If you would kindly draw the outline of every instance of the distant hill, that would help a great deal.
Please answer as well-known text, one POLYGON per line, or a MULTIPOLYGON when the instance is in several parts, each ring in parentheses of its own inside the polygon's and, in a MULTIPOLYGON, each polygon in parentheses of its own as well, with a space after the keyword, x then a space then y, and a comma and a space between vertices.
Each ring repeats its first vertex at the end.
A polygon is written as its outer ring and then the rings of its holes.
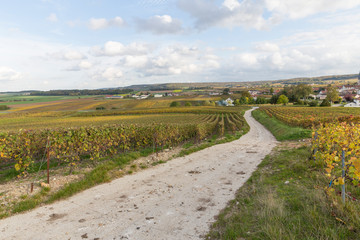
POLYGON ((276 80, 257 81, 235 82, 209 82, 187 83, 178 83, 156 84, 150 84, 132 85, 124 88, 132 89, 136 91, 158 91, 165 90, 188 89, 192 90, 201 89, 212 89, 230 87, 228 88, 247 87, 254 87, 276 85, 291 85, 303 83, 304 84, 317 84, 321 85, 330 84, 338 84, 342 82, 350 81, 354 81, 358 79, 358 74, 350 74, 346 75, 334 75, 330 76, 310 77, 288 79, 276 80))
POLYGON ((251 81, 237 82, 205 82, 183 83, 146 84, 133 85, 125 87, 96 89, 94 90, 67 90, 35 91, 6 92, 13 94, 15 93, 37 95, 37 96, 46 95, 93 95, 116 94, 125 94, 134 91, 160 91, 183 90, 205 90, 209 91, 218 89, 231 88, 245 88, 268 87, 272 86, 277 87, 281 87, 285 85, 293 85, 302 83, 307 84, 325 85, 330 84, 347 84, 356 82, 358 78, 358 74, 348 74, 346 75, 337 75, 313 77, 308 77, 277 80, 251 81))

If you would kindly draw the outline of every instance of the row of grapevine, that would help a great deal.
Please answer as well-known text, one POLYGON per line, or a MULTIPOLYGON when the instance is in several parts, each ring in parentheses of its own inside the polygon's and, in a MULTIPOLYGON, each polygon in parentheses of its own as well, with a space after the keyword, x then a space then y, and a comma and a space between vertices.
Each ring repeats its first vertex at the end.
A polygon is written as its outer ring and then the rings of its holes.
MULTIPOLYGON (((350 183, 357 186, 359 185, 360 177, 360 125, 352 123, 341 122, 343 123, 332 123, 323 125, 317 129, 317 131, 313 133, 312 144, 312 149, 314 154, 314 158, 323 162, 325 166, 325 172, 332 184, 337 185, 343 185, 343 189, 346 182, 350 183)), ((343 201, 345 198, 344 194, 343 201)))
POLYGON ((325 123, 338 122, 360 122, 360 113, 359 109, 349 108, 327 108, 295 107, 261 107, 260 110, 266 113, 268 116, 277 118, 279 120, 291 126, 297 126, 305 128, 311 128, 314 126, 318 126, 325 123))
POLYGON ((214 133, 224 134, 226 128, 230 128, 226 125, 231 125, 231 131, 235 125, 237 129, 242 128, 240 124, 242 116, 237 114, 228 114, 225 116, 218 114, 200 114, 193 118, 194 122, 185 124, 178 123, 160 124, 151 123, 146 125, 125 124, 116 124, 100 126, 94 126, 75 128, 60 128, 41 130, 21 130, 17 132, 6 132, 0 133, 0 164, 5 163, 14 163, 17 171, 26 174, 26 171, 31 167, 33 163, 41 159, 46 153, 48 144, 50 147, 50 157, 61 163, 68 163, 72 165, 76 164, 84 158, 89 158, 92 160, 102 157, 145 148, 169 146, 174 146, 185 141, 193 139, 199 141, 214 133))

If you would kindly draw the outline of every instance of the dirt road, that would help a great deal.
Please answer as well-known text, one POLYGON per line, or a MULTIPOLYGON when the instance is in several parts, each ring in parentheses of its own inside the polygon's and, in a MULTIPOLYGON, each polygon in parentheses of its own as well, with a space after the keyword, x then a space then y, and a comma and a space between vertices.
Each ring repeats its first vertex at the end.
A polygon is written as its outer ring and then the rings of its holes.
POLYGON ((235 191, 242 186, 261 161, 271 150, 276 144, 274 137, 261 125, 252 118, 250 111, 246 111, 245 117, 251 128, 248 134, 236 141, 211 147, 184 157, 174 159, 164 164, 95 187, 78 194, 66 200, 50 205, 41 207, 29 212, 11 217, 0 221, 0 239, 142 239, 200 239, 208 230, 216 215, 225 207, 228 201, 234 198, 235 191))

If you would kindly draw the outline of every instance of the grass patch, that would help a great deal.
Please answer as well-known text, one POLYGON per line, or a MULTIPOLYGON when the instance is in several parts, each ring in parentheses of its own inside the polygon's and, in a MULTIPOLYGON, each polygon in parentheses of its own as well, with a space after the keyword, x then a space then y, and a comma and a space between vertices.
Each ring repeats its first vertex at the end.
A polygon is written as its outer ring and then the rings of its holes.
POLYGON ((358 203, 352 202, 342 205, 338 196, 330 197, 325 192, 324 188, 329 182, 324 176, 320 167, 313 161, 308 160, 310 149, 306 147, 296 149, 277 151, 267 156, 243 187, 238 190, 235 199, 231 201, 226 209, 218 217, 206 239, 334 239, 359 239, 360 223, 360 207, 358 203), (339 219, 344 220, 344 225, 339 219))
POLYGON ((155 166, 160 164, 167 163, 165 161, 161 160, 160 161, 154 162, 150 165, 155 166))
POLYGON ((207 148, 218 144, 221 144, 233 141, 238 139, 249 131, 249 127, 246 123, 246 125, 241 132, 237 132, 234 134, 225 134, 224 138, 216 139, 216 135, 212 136, 212 138, 207 140, 207 141, 197 145, 189 144, 185 145, 184 149, 180 151, 180 153, 176 156, 178 157, 182 157, 190 154, 207 148))
POLYGON ((275 137, 278 141, 293 140, 297 140, 311 137, 311 130, 298 127, 291 127, 280 121, 274 117, 270 117, 265 113, 259 110, 254 110, 256 111, 252 111, 252 116, 269 130, 275 137))

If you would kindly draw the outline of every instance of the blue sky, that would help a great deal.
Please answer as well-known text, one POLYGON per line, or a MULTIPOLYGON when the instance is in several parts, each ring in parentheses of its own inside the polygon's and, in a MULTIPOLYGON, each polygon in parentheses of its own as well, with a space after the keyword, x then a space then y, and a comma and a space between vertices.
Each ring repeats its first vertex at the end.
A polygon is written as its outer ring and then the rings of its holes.
POLYGON ((243 81, 270 80, 299 77, 355 73, 360 70, 360 0, 161 0, 76 0, 14 0, 2 2, 0 10, 0 73, 1 91, 39 90, 118 87, 139 84, 178 82, 243 81))

